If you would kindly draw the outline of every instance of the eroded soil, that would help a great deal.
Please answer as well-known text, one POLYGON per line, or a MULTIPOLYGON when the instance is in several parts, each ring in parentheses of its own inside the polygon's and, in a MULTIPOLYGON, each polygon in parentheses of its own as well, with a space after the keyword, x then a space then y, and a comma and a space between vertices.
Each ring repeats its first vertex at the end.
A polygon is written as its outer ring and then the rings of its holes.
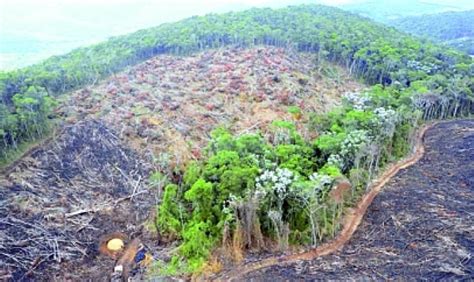
POLYGON ((442 279, 473 279, 474 273, 474 120, 465 120, 438 124, 425 134, 425 154, 419 162, 412 166, 399 172, 384 188, 371 205, 361 225, 352 238, 339 252, 310 261, 268 268, 248 274, 244 279, 257 281, 278 280, 377 280, 398 279, 402 280, 425 279, 433 280, 442 279))

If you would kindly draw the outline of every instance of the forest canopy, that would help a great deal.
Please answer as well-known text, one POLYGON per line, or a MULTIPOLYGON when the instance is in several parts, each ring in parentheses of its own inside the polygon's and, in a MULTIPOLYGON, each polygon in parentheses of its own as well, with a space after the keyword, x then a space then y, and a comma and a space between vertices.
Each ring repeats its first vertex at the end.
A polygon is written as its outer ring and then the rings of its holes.
POLYGON ((65 55, 52 57, 38 64, 15 71, 0 73, 1 116, 0 127, 0 136, 3 141, 0 145, 0 155, 5 159, 9 150, 17 148, 17 144, 40 137, 47 130, 50 110, 52 102, 51 98, 83 86, 93 84, 99 80, 138 62, 143 61, 158 54, 166 53, 185 55, 205 49, 221 47, 227 45, 247 46, 262 44, 295 48, 301 51, 318 52, 323 58, 345 66, 354 75, 365 80, 368 84, 397 85, 403 88, 413 85, 425 85, 426 89, 437 94, 453 94, 444 86, 451 85, 450 80, 457 80, 456 85, 462 84, 462 95, 472 95, 472 75, 474 68, 470 57, 458 52, 420 40, 366 19, 335 8, 317 5, 303 5, 274 10, 270 9, 252 9, 240 12, 193 17, 174 23, 164 24, 154 28, 141 30, 131 34, 112 38, 105 42, 88 47, 79 48, 65 55))
POLYGON ((440 43, 448 45, 472 55, 474 55, 474 10, 458 12, 448 12, 436 14, 400 18, 395 20, 389 21, 388 24, 395 27, 400 30, 419 36, 428 38, 440 43))

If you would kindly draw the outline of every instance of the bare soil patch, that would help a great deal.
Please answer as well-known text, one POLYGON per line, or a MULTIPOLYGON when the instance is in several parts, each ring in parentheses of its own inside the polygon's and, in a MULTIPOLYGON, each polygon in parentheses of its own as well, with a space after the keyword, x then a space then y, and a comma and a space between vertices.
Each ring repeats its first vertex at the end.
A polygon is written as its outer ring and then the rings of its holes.
POLYGON ((304 131, 309 112, 324 112, 338 104, 343 93, 361 90, 365 86, 357 83, 340 67, 326 63, 325 67, 315 68, 316 55, 278 48, 260 47, 248 49, 236 48, 206 51, 189 57, 159 56, 133 67, 94 86, 77 91, 64 97, 57 112, 66 120, 58 136, 35 148, 14 164, 0 178, 0 279, 27 280, 107 280, 114 266, 114 260, 100 255, 97 247, 102 236, 114 232, 126 233, 130 240, 137 237, 153 251, 155 257, 166 256, 169 249, 158 246, 158 239, 145 228, 153 214, 159 195, 146 184, 150 171, 165 170, 171 174, 190 160, 199 159, 213 129, 223 124, 234 132, 265 131, 271 122, 277 119, 294 120, 304 136, 310 133, 304 131), (288 113, 288 106, 298 106, 302 112, 301 116, 288 113))

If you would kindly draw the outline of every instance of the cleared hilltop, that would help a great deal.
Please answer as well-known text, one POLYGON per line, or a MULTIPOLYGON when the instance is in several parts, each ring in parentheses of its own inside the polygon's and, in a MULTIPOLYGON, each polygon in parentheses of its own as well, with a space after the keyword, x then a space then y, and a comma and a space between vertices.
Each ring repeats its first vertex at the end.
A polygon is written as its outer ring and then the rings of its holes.
POLYGON ((135 149, 153 153, 164 152, 169 153, 173 163, 178 163, 181 167, 190 160, 199 159, 210 137, 210 132, 218 126, 224 126, 236 133, 260 130, 264 133, 274 120, 284 120, 307 121, 310 113, 323 113, 340 104, 342 95, 346 93, 362 90, 365 86, 357 82, 341 67, 324 61, 318 63, 316 54, 298 52, 294 50, 272 47, 256 47, 251 49, 235 48, 206 51, 187 57, 161 55, 131 68, 108 79, 96 86, 77 91, 67 96, 58 111, 70 122, 91 118, 103 120, 132 144, 135 149))
POLYGON ((418 126, 429 120, 465 116, 474 113, 473 60, 466 54, 422 40, 339 9, 315 5, 305 5, 278 9, 252 9, 242 12, 195 17, 122 36, 60 56, 53 57, 37 65, 12 72, 0 73, 0 158, 6 165, 0 178, 0 233, 4 251, 0 252, 0 272, 3 277, 18 279, 34 277, 41 279, 99 279, 112 272, 119 253, 112 256, 99 252, 98 245, 115 236, 123 237, 128 247, 135 238, 146 244, 139 256, 135 252, 125 258, 133 259, 119 278, 127 279, 129 275, 183 276, 215 273, 262 254, 274 255, 312 248, 334 238, 341 228, 344 214, 366 193, 371 181, 389 165, 408 154, 418 126), (145 263, 146 254, 154 256, 153 264, 145 263))

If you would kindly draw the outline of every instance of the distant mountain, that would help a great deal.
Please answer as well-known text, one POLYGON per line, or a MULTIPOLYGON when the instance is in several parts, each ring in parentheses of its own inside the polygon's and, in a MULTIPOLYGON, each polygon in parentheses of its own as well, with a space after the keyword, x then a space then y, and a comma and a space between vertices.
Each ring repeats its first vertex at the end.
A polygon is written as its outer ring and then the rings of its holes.
POLYGON ((410 16, 415 16, 438 13, 449 11, 460 11, 473 8, 473 4, 463 1, 459 1, 454 4, 450 4, 449 1, 445 1, 443 5, 441 0, 436 3, 427 1, 415 0, 416 1, 408 0, 386 0, 384 1, 366 1, 343 5, 340 8, 375 20, 384 23, 400 18, 410 16))
POLYGON ((79 46, 86 45, 90 45, 103 40, 96 38, 87 39, 85 38, 66 37, 62 38, 41 38, 25 34, 17 35, 9 33, 0 33, 0 70, 12 70, 32 64, 48 58, 54 55, 63 54, 79 46))
POLYGON ((400 30, 419 36, 426 37, 441 43, 449 45, 473 55, 474 55, 474 10, 458 12, 449 12, 437 14, 412 17, 406 17, 391 21, 388 24, 393 26, 400 30))

